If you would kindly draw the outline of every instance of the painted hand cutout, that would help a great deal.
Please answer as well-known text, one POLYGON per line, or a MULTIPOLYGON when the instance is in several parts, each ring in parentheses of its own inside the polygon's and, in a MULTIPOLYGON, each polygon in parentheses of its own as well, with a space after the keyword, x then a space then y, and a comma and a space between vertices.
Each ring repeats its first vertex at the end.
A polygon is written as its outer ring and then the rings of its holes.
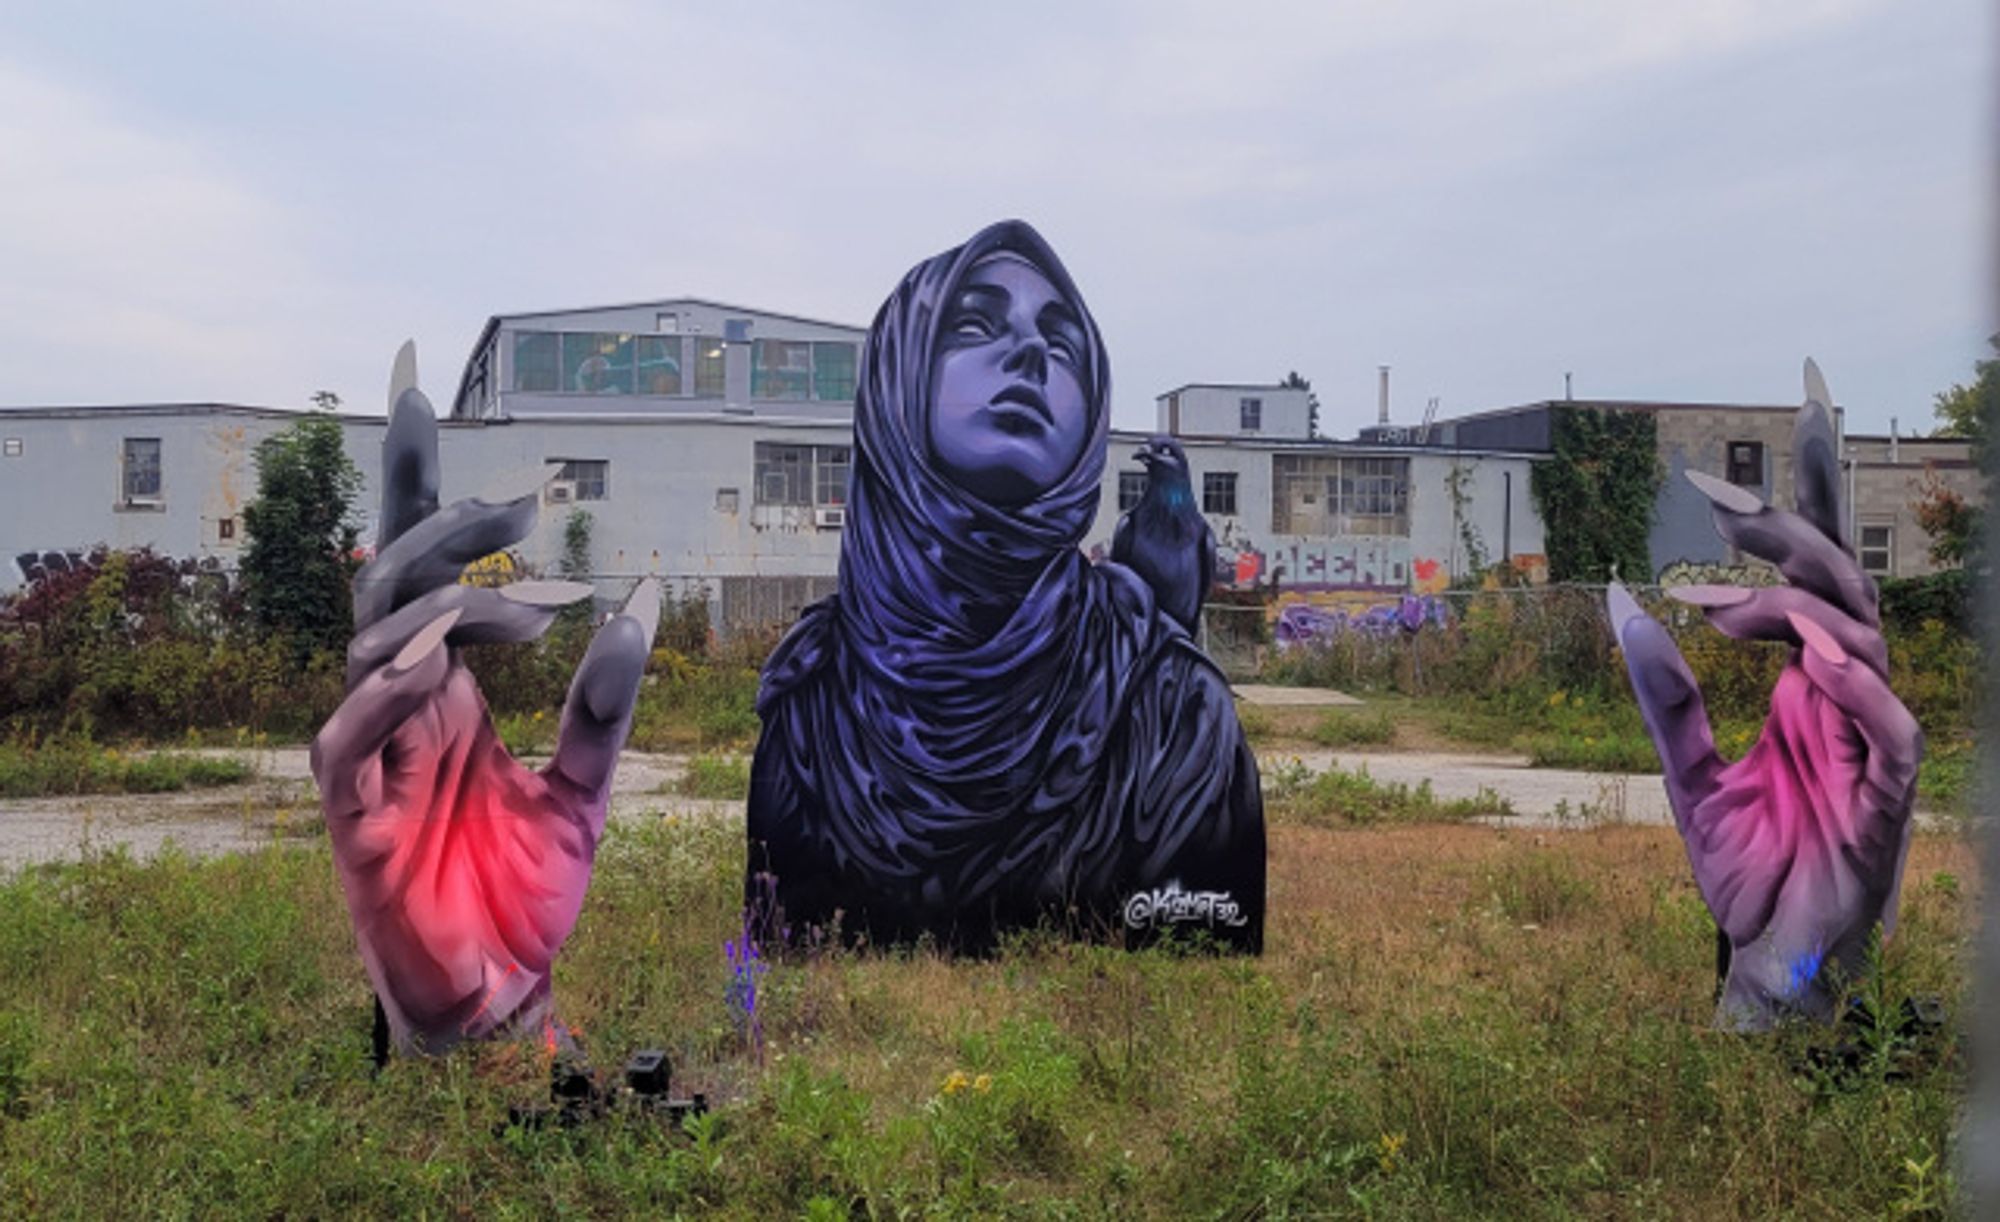
POLYGON ((349 648, 346 698, 312 744, 312 765, 360 950, 399 1051, 437 1054, 464 1040, 539 1030, 548 1019, 550 963, 577 920, 604 824, 612 776, 626 733, 660 609, 657 584, 643 581, 623 610, 598 631, 568 691, 554 759, 537 773, 516 762, 499 740, 478 685, 457 651, 462 644, 530 641, 548 629, 560 607, 590 594, 588 585, 543 581, 486 589, 456 583, 463 565, 521 540, 533 525, 541 480, 523 496, 497 501, 470 499, 438 509, 437 423, 427 399, 412 387, 398 395, 384 442, 383 508, 377 554, 355 578, 356 635, 349 648))
POLYGON ((1669 593, 1702 610, 1717 629, 1739 639, 1785 641, 1794 651, 1776 686, 1761 737, 1743 760, 1726 765, 1717 754, 1700 691, 1669 635, 1615 583, 1608 593, 1610 617, 1647 727, 1661 756, 1667 789, 1699 888, 1727 942, 1726 973, 1716 1023, 1737 1030, 1763 1030, 1788 1013, 1828 1020, 1840 1001, 1838 980, 1860 973, 1872 929, 1893 930, 1922 744, 1919 725, 1887 685, 1887 650, 1880 631, 1876 587, 1845 547, 1830 399, 1816 366, 1806 363, 1806 400, 1793 434, 1797 513, 1775 509, 1740 487, 1694 472, 1688 477, 1712 500, 1718 532, 1733 546, 1776 565, 1790 585, 1776 588, 1687 587, 1669 593))

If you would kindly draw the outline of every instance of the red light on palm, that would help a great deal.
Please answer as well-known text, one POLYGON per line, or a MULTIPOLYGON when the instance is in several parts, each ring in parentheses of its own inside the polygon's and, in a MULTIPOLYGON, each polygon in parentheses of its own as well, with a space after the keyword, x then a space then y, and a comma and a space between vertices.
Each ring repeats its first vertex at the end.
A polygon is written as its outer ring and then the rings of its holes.
POLYGON ((597 633, 570 687, 554 758, 537 772, 520 765, 500 742, 476 681, 458 653, 465 644, 530 641, 546 631, 559 608, 591 593, 587 585, 535 582, 488 589, 456 583, 464 565, 525 538, 534 521, 539 489, 503 500, 463 500, 438 508, 437 420, 424 396, 412 388, 398 396, 384 443, 383 511, 376 555, 355 577, 356 636, 349 648, 347 697, 313 742, 312 761, 341 879, 363 958, 399 1050, 439 1053, 462 1040, 542 1031, 549 1023, 549 966, 577 920, 606 816, 611 778, 626 735, 658 614, 659 588, 649 579, 597 633))

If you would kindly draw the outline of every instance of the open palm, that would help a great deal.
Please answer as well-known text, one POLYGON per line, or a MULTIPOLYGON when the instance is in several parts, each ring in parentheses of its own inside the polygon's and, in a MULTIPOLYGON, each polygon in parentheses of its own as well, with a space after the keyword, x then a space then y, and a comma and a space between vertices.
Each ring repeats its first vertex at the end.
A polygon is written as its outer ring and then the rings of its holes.
POLYGON ((1669 796, 1699 888, 1727 943, 1726 971, 1717 1024, 1743 1030, 1763 1029, 1789 1013, 1827 1019, 1838 1005, 1840 982, 1860 973, 1872 929, 1893 930, 1923 737, 1915 720, 1887 685, 1887 649, 1880 632, 1876 587, 1844 546, 1835 442, 1824 383, 1808 361, 1806 401, 1793 432, 1797 513, 1775 509, 1742 488, 1691 472, 1689 477, 1712 500, 1718 532, 1736 548, 1775 564, 1790 585, 1761 589, 1702 585, 1671 591, 1733 638, 1787 642, 1794 649, 1771 696, 1770 714, 1753 749, 1732 765, 1719 757, 1696 681, 1668 635, 1616 584, 1609 591, 1609 611, 1645 722, 1661 756, 1669 796))
POLYGON ((349 648, 347 696, 313 743, 312 761, 338 870, 365 963, 399 1050, 435 1053, 460 1041, 539 1028, 549 1016, 549 970, 578 916, 606 815, 610 786, 658 616, 658 588, 648 580, 598 633, 571 684, 554 759, 538 772, 522 767, 499 741, 476 681, 458 652, 462 644, 529 641, 546 631, 560 607, 590 593, 588 585, 534 582, 492 589, 458 584, 463 565, 521 540, 533 525, 539 489, 505 501, 464 500, 438 509, 437 424, 428 400, 411 388, 397 398, 384 444, 383 508, 377 554, 355 577, 356 635, 349 648))

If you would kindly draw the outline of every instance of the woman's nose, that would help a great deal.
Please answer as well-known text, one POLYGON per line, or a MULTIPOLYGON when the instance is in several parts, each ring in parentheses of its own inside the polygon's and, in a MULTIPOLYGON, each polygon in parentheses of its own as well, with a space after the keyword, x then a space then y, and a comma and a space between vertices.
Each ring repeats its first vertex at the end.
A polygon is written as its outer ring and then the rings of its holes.
POLYGON ((1047 340, 1038 333, 1031 333, 1020 340, 1006 358, 1002 367, 1005 372, 1016 372, 1040 382, 1046 382, 1049 348, 1047 340))

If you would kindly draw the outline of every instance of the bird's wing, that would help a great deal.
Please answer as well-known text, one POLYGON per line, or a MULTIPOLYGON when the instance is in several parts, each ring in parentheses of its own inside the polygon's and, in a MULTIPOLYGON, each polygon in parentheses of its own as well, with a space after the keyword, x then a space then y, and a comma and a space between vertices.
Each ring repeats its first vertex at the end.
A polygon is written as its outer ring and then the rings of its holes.
POLYGON ((1134 530, 1132 513, 1129 511, 1120 517, 1114 532, 1110 555, 1113 560, 1122 564, 1129 564, 1132 558, 1134 530))

